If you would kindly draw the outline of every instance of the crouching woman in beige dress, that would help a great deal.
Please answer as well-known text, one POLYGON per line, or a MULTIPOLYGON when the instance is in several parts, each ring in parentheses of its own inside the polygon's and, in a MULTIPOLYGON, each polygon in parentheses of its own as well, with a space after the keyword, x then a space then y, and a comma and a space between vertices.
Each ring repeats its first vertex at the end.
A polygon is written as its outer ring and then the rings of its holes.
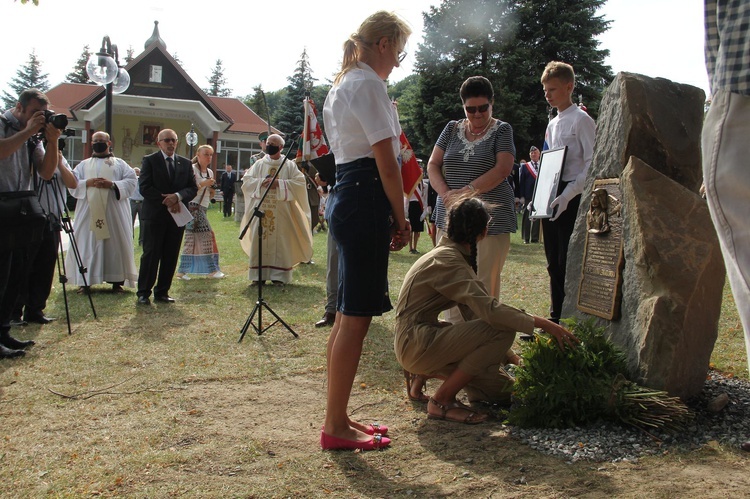
MULTIPOLYGON (((405 371, 417 374, 421 382, 430 377, 444 379, 443 383, 429 400, 427 409, 429 418, 474 424, 483 422, 488 417, 459 402, 456 397, 460 389, 465 391, 470 402, 509 403, 513 380, 502 367, 517 332, 531 333, 536 326, 554 337, 561 348, 574 345, 579 341, 568 330, 542 317, 534 316, 500 302, 489 294, 476 274, 477 242, 485 236, 490 218, 486 204, 478 198, 467 198, 455 204, 448 215, 447 234, 435 248, 420 258, 407 273, 398 300, 394 346, 397 359, 405 371), (440 312, 457 304, 466 322, 450 324, 437 320, 440 312)), ((417 398, 421 393, 422 385, 410 389, 409 398, 417 398)))

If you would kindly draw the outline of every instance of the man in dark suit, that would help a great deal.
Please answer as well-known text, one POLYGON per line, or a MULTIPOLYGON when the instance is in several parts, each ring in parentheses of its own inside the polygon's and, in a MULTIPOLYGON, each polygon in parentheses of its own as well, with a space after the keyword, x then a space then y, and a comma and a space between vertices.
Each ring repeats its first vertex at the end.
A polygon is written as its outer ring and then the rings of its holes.
POLYGON ((224 217, 231 217, 232 213, 232 204, 235 191, 235 183, 237 179, 236 174, 232 169, 232 165, 226 165, 226 170, 222 175, 220 188, 222 192, 223 200, 223 213, 224 217))
POLYGON ((531 146, 530 153, 531 161, 525 163, 521 166, 520 179, 520 202, 523 206, 522 225, 522 237, 525 244, 539 242, 540 222, 538 219, 530 220, 530 214, 528 206, 532 199, 539 168, 540 150, 535 146, 531 146))
POLYGON ((137 303, 143 305, 150 304, 149 298, 153 290, 155 301, 170 303, 176 301, 168 294, 177 264, 184 228, 177 225, 170 212, 177 213, 181 210, 187 210, 187 203, 196 196, 197 188, 190 160, 175 154, 178 141, 176 133, 170 129, 164 129, 158 135, 157 141, 160 151, 143 158, 139 180, 139 189, 144 198, 141 214, 141 232, 143 236, 143 247, 138 280, 137 303))

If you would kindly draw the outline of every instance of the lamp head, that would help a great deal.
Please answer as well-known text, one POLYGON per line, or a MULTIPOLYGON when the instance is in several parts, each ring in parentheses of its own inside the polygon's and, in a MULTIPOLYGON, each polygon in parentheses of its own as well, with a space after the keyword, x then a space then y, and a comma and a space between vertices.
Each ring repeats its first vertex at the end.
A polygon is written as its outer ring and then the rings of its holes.
POLYGON ((108 54, 102 51, 92 55, 89 59, 86 66, 86 72, 91 80, 98 84, 106 85, 114 81, 118 74, 118 68, 114 59, 108 54))

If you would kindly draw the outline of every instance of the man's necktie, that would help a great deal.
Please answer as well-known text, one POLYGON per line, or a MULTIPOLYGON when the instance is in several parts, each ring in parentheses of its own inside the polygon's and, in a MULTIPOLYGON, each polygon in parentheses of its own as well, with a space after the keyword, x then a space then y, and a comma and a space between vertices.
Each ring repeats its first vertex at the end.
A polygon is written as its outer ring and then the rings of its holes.
POLYGON ((170 157, 166 158, 170 180, 173 181, 175 176, 175 172, 173 159, 170 157))

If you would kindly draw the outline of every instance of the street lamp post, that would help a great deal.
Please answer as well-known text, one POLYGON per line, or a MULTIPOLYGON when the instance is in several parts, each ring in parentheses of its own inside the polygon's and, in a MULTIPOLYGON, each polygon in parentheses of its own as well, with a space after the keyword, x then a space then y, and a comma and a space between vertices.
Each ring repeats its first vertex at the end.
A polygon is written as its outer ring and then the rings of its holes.
POLYGON ((116 45, 112 44, 108 36, 104 36, 100 51, 90 57, 87 63, 86 70, 88 75, 91 80, 98 84, 104 85, 106 89, 105 104, 105 131, 112 137, 112 132, 113 94, 118 94, 123 92, 129 87, 130 81, 130 77, 127 71, 119 66, 118 51, 116 45))
POLYGON ((193 148, 198 142, 198 136, 194 129, 194 124, 191 124, 191 129, 186 135, 186 142, 190 147, 190 151, 189 156, 192 161, 193 155, 193 148))

